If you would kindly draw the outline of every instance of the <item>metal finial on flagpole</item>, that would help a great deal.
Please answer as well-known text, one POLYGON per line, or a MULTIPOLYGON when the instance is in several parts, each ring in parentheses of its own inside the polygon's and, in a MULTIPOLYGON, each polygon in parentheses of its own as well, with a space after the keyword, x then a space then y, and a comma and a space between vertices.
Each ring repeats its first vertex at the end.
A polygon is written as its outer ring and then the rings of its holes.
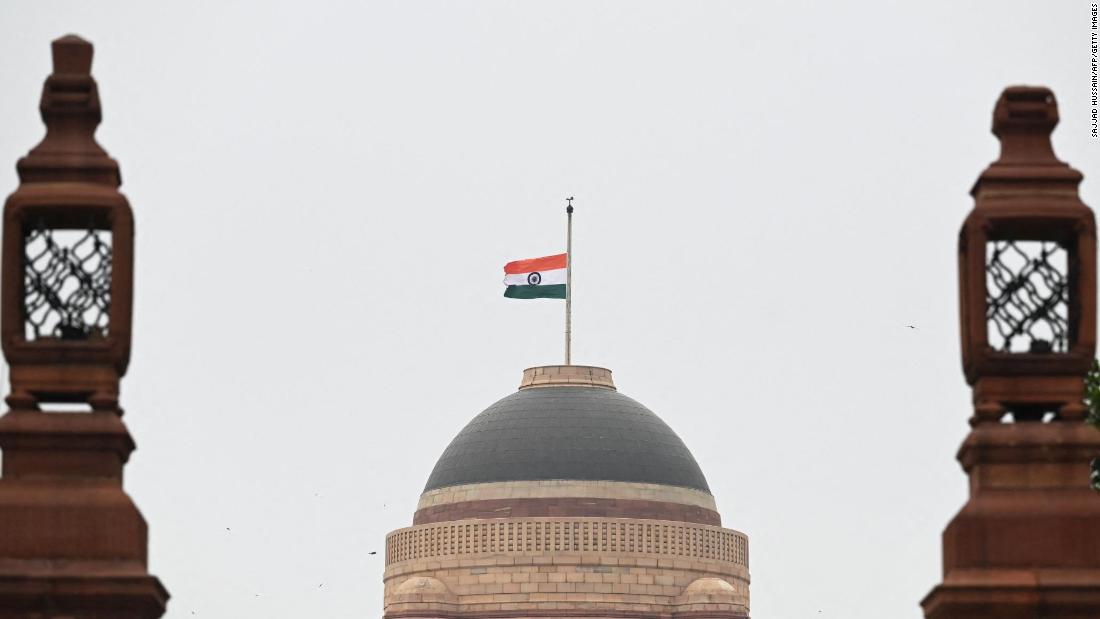
POLYGON ((572 293, 571 274, 572 252, 571 244, 572 234, 572 220, 573 208, 572 204, 573 196, 567 199, 567 241, 566 264, 565 332, 565 365, 571 365, 571 297, 572 293))

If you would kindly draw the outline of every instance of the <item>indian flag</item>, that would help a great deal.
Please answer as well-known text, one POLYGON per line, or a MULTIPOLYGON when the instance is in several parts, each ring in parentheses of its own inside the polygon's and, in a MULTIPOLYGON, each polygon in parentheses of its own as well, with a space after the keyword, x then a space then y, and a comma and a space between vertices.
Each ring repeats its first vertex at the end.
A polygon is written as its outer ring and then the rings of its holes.
POLYGON ((566 278, 567 254, 563 253, 555 255, 509 262, 504 267, 506 288, 504 297, 522 299, 545 298, 566 298, 566 278))

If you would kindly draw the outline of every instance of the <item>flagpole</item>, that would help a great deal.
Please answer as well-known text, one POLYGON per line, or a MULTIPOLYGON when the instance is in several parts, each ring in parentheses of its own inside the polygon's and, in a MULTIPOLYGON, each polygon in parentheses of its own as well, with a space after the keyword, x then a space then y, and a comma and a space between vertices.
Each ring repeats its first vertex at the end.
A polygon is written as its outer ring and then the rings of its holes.
POLYGON ((572 250, 571 246, 572 234, 572 220, 573 208, 572 204, 573 196, 567 199, 567 234, 566 287, 565 310, 565 365, 571 365, 571 297, 572 293, 571 276, 572 250))

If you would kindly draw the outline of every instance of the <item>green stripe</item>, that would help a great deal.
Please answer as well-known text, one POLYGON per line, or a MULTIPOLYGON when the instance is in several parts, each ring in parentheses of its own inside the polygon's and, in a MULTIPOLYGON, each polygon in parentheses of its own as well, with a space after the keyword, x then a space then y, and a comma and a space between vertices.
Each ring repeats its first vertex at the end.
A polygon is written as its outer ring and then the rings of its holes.
POLYGON ((554 285, 513 285, 507 286, 504 295, 505 297, 519 299, 550 298, 564 299, 566 296, 566 284, 558 284, 554 285))

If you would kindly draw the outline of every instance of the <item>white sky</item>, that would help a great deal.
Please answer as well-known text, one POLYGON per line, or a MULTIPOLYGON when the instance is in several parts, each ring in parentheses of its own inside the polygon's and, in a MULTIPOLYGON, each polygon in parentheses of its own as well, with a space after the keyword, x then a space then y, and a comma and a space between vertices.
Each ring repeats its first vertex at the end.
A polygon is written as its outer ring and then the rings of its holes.
POLYGON ((576 195, 574 361, 613 368, 619 388, 660 414, 692 448, 717 498, 725 524, 751 536, 752 614, 756 619, 921 617, 918 602, 940 578, 940 532, 965 499, 966 479, 953 457, 968 428, 969 394, 960 371, 954 246, 974 178, 997 153, 989 116, 1000 90, 1010 84, 1045 84, 1056 90, 1062 113, 1055 151, 1087 175, 1081 195, 1095 205, 1100 145, 1089 137, 1089 15, 1087 2, 216 2, 4 2, 0 5, 0 189, 15 189, 14 162, 42 137, 37 104, 53 38, 73 32, 92 40, 105 117, 99 140, 119 161, 138 224, 135 351, 122 396, 137 445, 125 484, 150 523, 150 566, 172 593, 168 617, 379 617, 385 533, 407 525, 436 457, 468 419, 517 387, 523 367, 561 361, 562 302, 504 300, 501 267, 509 260, 560 252, 564 243, 564 197, 576 195))

